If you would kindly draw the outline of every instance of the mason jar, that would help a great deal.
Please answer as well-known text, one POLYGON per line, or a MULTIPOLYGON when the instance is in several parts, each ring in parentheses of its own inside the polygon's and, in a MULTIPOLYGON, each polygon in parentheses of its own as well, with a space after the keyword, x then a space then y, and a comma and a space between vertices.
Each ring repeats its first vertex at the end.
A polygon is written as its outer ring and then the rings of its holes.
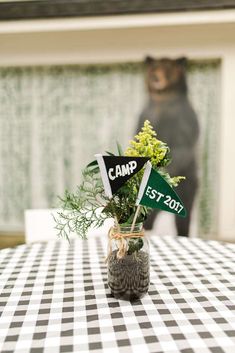
POLYGON ((143 224, 138 222, 131 232, 131 226, 118 225, 113 231, 113 236, 110 237, 110 246, 108 260, 108 285, 113 296, 118 299, 122 299, 131 301, 139 299, 147 293, 149 286, 150 279, 149 262, 149 247, 148 240, 143 235, 143 224))

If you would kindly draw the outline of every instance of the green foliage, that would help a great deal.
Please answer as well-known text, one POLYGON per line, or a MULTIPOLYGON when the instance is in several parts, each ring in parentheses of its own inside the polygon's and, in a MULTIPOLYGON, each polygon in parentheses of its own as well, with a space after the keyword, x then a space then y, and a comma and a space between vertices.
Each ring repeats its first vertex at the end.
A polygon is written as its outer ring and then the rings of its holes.
MULTIPOLYGON (((104 209, 102 213, 112 214, 112 218, 115 215, 117 222, 122 225, 127 225, 132 224, 133 219, 136 208, 135 204, 138 192, 138 186, 140 183, 140 180, 136 186, 136 178, 132 177, 126 184, 121 187, 118 191, 112 198, 104 209)), ((143 208, 140 213, 137 219, 137 223, 143 222, 147 216, 147 211, 143 208)))
POLYGON ((63 207, 63 212, 59 212, 57 217, 55 217, 56 227, 59 236, 64 237, 68 239, 71 232, 76 233, 83 238, 86 238, 88 230, 92 227, 97 228, 102 226, 106 218, 113 216, 107 212, 106 214, 102 213, 103 208, 107 202, 107 198, 104 193, 103 185, 95 165, 91 166, 86 168, 83 173, 83 181, 77 189, 76 193, 72 193, 66 190, 65 193, 64 198, 60 198, 62 209, 63 207))
MULTIPOLYGON (((144 171, 140 171, 127 181, 110 200, 106 197, 101 179, 97 161, 95 160, 86 167, 83 173, 83 181, 74 194, 66 191, 64 198, 60 198, 63 209, 63 212, 59 213, 56 219, 58 235, 68 238, 71 232, 78 233, 82 238, 86 238, 88 230, 92 227, 97 228, 101 226, 107 218, 115 218, 115 221, 122 225, 128 225, 132 224, 136 209, 136 201, 144 171)), ((156 134, 149 121, 145 121, 143 128, 141 130, 130 143, 124 154, 121 147, 117 142, 117 155, 149 157, 152 164, 171 186, 177 186, 180 181, 183 177, 172 177, 166 172, 165 167, 170 163, 169 148, 166 144, 156 138, 156 134)), ((142 205, 136 221, 138 223, 142 222, 147 218, 148 209, 142 205)), ((129 249, 130 253, 137 251, 142 247, 140 239, 138 242, 132 242, 129 249)), ((107 152, 108 155, 114 155, 113 153, 107 152)))
POLYGON ((134 238, 130 240, 128 244, 128 249, 127 254, 130 255, 134 253, 135 252, 139 251, 143 246, 143 239, 141 238, 134 238))

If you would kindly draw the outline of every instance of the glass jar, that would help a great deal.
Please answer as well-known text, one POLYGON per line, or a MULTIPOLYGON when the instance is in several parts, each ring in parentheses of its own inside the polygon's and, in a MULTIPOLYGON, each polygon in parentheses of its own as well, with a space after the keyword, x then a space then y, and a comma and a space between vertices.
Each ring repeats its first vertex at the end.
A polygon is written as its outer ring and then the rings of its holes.
POLYGON ((112 295, 116 298, 132 301, 140 298, 147 293, 150 281, 149 266, 149 249, 148 240, 143 235, 143 224, 138 222, 131 233, 131 226, 124 226, 120 225, 113 230, 113 236, 110 237, 111 244, 108 259, 108 286, 110 287, 112 295), (120 254, 120 247, 124 247, 124 253, 120 254))

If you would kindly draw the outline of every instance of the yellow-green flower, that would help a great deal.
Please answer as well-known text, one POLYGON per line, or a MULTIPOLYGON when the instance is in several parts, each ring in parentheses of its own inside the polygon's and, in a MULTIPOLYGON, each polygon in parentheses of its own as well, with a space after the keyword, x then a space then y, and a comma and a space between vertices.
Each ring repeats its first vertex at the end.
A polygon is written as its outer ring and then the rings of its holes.
POLYGON ((131 140, 128 147, 125 152, 125 156, 132 156, 149 157, 152 164, 154 168, 165 166, 170 163, 169 154, 169 148, 167 144, 157 139, 157 135, 152 126, 148 120, 146 120, 143 127, 139 133, 135 136, 134 140, 131 140))
MULTIPOLYGON (((157 139, 157 135, 152 126, 150 122, 146 120, 143 127, 139 133, 129 142, 129 146, 125 152, 125 156, 148 157, 150 160, 153 167, 158 170, 160 174, 164 177, 169 184, 173 186, 177 186, 181 180, 186 178, 179 176, 173 177, 171 178, 170 176, 164 169, 171 161, 169 154, 170 150, 167 144, 157 139)), ((136 176, 136 180, 141 180, 144 171, 140 171, 136 176)))

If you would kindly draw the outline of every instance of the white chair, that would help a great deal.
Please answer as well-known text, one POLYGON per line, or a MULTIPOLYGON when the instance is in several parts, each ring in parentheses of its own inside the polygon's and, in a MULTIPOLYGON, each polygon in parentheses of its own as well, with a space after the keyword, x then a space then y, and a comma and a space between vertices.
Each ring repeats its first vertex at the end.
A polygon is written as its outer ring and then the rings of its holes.
MULTIPOLYGON (((58 232, 55 228, 56 224, 52 215, 56 216, 60 209, 29 209, 25 211, 24 217, 25 219, 25 239, 27 244, 42 241, 57 240, 58 238, 57 236, 58 232)), ((89 237, 97 235, 108 234, 108 230, 113 224, 113 219, 107 219, 102 227, 98 229, 91 228, 88 232, 87 236, 89 237)), ((71 234, 71 238, 75 238, 79 236, 75 234, 71 234)))
POLYGON ((57 212, 61 210, 58 209, 29 209, 25 211, 24 215, 25 223, 25 238, 27 245, 34 242, 43 241, 56 240, 58 239, 57 235, 58 231, 55 228, 55 222, 53 216, 54 215, 56 216, 57 212))

